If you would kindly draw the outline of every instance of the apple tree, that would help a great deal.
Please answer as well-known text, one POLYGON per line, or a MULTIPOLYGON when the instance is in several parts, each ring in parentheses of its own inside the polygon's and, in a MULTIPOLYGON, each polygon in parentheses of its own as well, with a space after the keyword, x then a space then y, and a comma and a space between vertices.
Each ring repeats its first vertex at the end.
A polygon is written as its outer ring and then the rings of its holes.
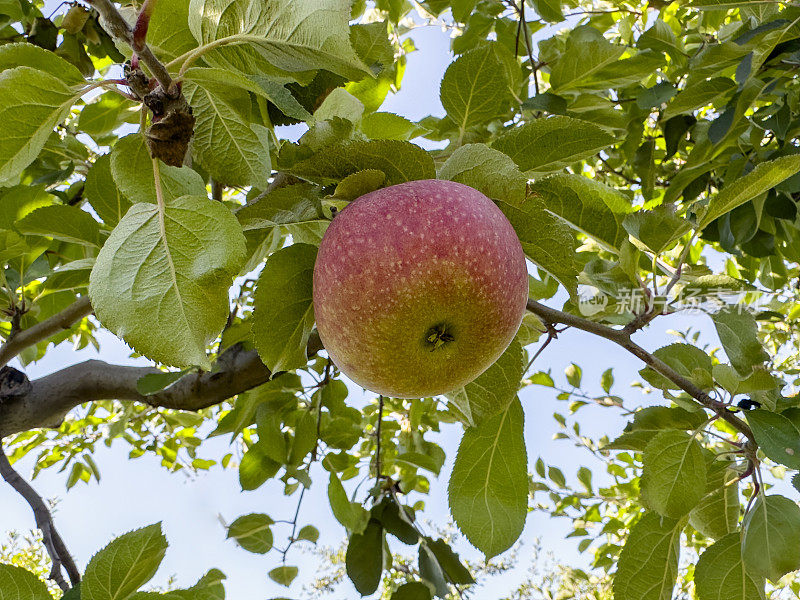
MULTIPOLYGON (((0 565, 0 597, 40 600, 62 592, 67 599, 224 598, 224 574, 212 568, 192 589, 143 592, 168 548, 160 526, 147 524, 112 541, 85 566, 73 561, 45 502, 11 464, 30 454, 35 470, 63 469, 67 489, 100 477, 93 451, 100 444, 128 446, 131 458, 150 454, 170 471, 236 468, 243 491, 277 479, 298 507, 312 484, 326 488, 332 514, 347 533, 342 568, 360 594, 403 600, 469 596, 477 574, 444 537, 424 531, 418 520, 431 486, 447 486, 451 514, 461 534, 488 559, 505 554, 519 538, 530 510, 568 518, 589 568, 521 585, 518 595, 630 600, 785 598, 800 591, 792 573, 800 568, 800 477, 779 481, 800 467, 800 398, 796 393, 800 318, 800 148, 800 6, 771 0, 426 0, 84 0, 46 8, 41 0, 0 0, 0 474, 32 507, 50 564, 0 565), (357 197, 405 182, 436 179, 465 184, 490 198, 511 224, 528 261, 529 290, 523 323, 502 355, 472 382, 434 398, 353 397, 317 333, 312 295, 316 252, 329 224, 357 197), (387 96, 400 88, 417 27, 440 26, 452 35, 452 60, 437 87, 444 113, 415 121, 380 109, 387 96), (547 349, 567 327, 641 361, 641 387, 659 394, 633 398, 613 395, 615 354, 598 385, 586 384, 577 363, 559 377, 548 368, 547 349), (598 467, 581 467, 574 477, 525 453, 523 396, 556 392, 565 405, 557 436, 584 449, 598 467), (56 345, 96 346, 103 327, 153 364, 137 368, 90 359, 31 380, 24 370, 56 345), (636 341, 638 333, 689 307, 703 311, 722 348, 702 346, 695 331, 660 349, 636 341), (624 432, 595 439, 580 432, 589 405, 629 418, 624 432), (436 479, 447 457, 437 441, 442 426, 455 423, 464 430, 448 483, 436 479), (228 435, 232 452, 207 459, 204 440, 228 435)), ((287 533, 273 513, 236 517, 226 532, 246 551, 262 554, 271 579, 289 586, 297 575, 292 545, 317 540, 319 523, 293 521, 287 533)))

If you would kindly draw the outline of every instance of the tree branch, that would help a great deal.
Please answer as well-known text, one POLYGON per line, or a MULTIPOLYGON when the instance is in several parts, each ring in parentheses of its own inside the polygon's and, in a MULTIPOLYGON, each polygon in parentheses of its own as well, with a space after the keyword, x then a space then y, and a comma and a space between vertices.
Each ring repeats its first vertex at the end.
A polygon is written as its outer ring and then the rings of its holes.
POLYGON ((97 10, 103 21, 104 27, 112 37, 126 43, 136 52, 141 62, 145 64, 158 81, 165 92, 169 92, 173 81, 167 70, 166 66, 155 56, 146 44, 135 39, 134 32, 119 12, 111 0, 86 0, 91 6, 97 10))
POLYGON ((77 322, 93 312, 88 296, 84 296, 59 313, 29 328, 20 331, 10 336, 0 348, 0 368, 6 365, 25 349, 42 341, 72 326, 77 322))
POLYGON ((755 444, 755 439, 752 431, 746 423, 728 410, 728 405, 712 398, 704 391, 688 379, 679 374, 667 364, 631 340, 629 333, 624 330, 620 330, 551 308, 532 300, 528 300, 527 308, 547 323, 554 324, 559 323, 594 334, 617 344, 641 360, 648 366, 671 381, 705 407, 710 410, 729 423, 755 444))
MULTIPOLYGON (((134 367, 114 365, 98 360, 89 360, 60 370, 31 382, 31 389, 27 394, 0 399, 0 437, 42 427, 58 427, 70 410, 84 403, 99 400, 137 401, 151 406, 190 411, 195 411, 215 405, 233 396, 267 382, 273 376, 254 350, 245 350, 238 344, 226 350, 217 360, 213 371, 189 373, 167 388, 153 395, 141 395, 137 389, 137 381, 144 375, 163 372, 154 367, 134 367)), ((314 334, 309 341, 307 351, 309 356, 313 356, 323 348, 318 336, 314 334)))
POLYGON ((0 476, 23 497, 32 508, 37 528, 41 530, 45 547, 52 561, 52 568, 50 576, 64 592, 80 583, 80 574, 74 562, 56 528, 50 511, 42 498, 12 467, 2 447, 0 447, 0 476), (67 584, 63 577, 62 566, 66 571, 72 585, 67 584))
MULTIPOLYGON (((217 361, 214 371, 187 374, 174 384, 156 394, 145 396, 137 391, 137 381, 144 375, 162 372, 154 367, 132 367, 113 365, 95 359, 68 367, 31 382, 31 391, 24 395, 0 399, 0 437, 41 427, 57 427, 71 409, 83 403, 99 400, 137 401, 156 407, 192 411, 207 408, 268 381, 272 375, 254 350, 246 351, 238 344, 223 352, 217 361)), ((626 329, 617 329, 551 308, 530 299, 526 308, 541 318, 546 325, 561 324, 588 332, 616 343, 675 384, 705 407, 732 425, 754 443, 754 436, 748 425, 728 409, 728 405, 717 400, 655 356, 634 342, 626 329)), ((44 339, 91 312, 87 299, 42 323, 18 334, 0 350, 0 356, 13 357, 20 349, 44 339)), ((309 340, 307 351, 310 357, 324 348, 316 334, 309 340)))

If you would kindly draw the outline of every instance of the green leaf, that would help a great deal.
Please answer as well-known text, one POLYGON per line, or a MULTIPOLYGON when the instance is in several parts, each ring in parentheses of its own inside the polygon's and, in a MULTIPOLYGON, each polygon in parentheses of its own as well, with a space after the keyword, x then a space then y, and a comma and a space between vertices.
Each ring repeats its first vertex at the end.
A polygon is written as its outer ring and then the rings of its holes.
POLYGON ((282 565, 284 566, 276 567, 269 572, 269 577, 277 583, 286 587, 289 587, 297 576, 299 572, 298 567, 282 565))
POLYGON ((704 535, 713 539, 721 538, 737 529, 741 509, 738 494, 738 484, 734 482, 738 477, 738 473, 730 468, 731 464, 725 461, 715 460, 713 456, 707 463, 708 471, 707 482, 703 499, 695 506, 689 514, 689 523, 704 535))
MULTIPOLYGON (((702 350, 689 344, 675 343, 656 350, 653 354, 671 367, 680 375, 690 379, 702 387, 710 387, 712 366, 710 357, 702 350)), ((648 367, 639 371, 640 375, 652 386, 662 389, 680 389, 678 385, 648 367)))
POLYGON ((407 141, 429 132, 430 131, 405 118, 396 114, 387 112, 376 112, 365 115, 361 120, 360 126, 363 133, 370 139, 389 139, 407 141))
POLYGON ((426 544, 433 554, 443 571, 448 581, 453 584, 460 585, 470 585, 476 583, 469 570, 460 559, 459 557, 445 541, 441 539, 433 540, 430 538, 426 538, 426 544))
POLYGON ((317 249, 309 244, 295 244, 277 251, 269 258, 259 278, 254 299, 253 332, 254 344, 263 361, 272 372, 285 371, 305 366, 308 361, 306 346, 314 323, 314 311, 312 299, 312 278, 317 249))
POLYGON ((96 315, 105 327, 121 337, 140 353, 163 364, 184 367, 196 365, 211 368, 205 348, 221 331, 229 315, 228 290, 245 259, 245 241, 238 222, 224 205, 201 197, 186 196, 165 202, 163 212, 157 205, 142 203, 134 205, 116 227, 99 253, 90 278, 89 292, 96 315))
POLYGON ((794 469, 800 469, 800 430, 793 421, 781 414, 761 409, 746 412, 747 423, 750 425, 759 447, 770 459, 794 469))
MULTIPOLYGON (((249 87, 245 88, 265 97, 271 102, 285 115, 292 118, 304 121, 311 119, 311 115, 298 101, 279 79, 274 79, 262 74, 256 74, 249 77, 250 80, 257 84, 258 88, 254 90, 249 87)), ((220 74, 228 72, 222 70, 214 70, 220 74)), ((235 78, 232 83, 237 83, 239 80, 235 78)))
POLYGON ((660 516, 656 513, 646 512, 641 519, 634 525, 620 555, 617 570, 613 582, 614 600, 670 600, 677 576, 682 522, 660 516))
POLYGON ((322 103, 314 112, 313 116, 316 121, 330 120, 335 118, 339 118, 347 120, 353 123, 359 122, 365 110, 363 103, 343 88, 337 88, 327 95, 322 103))
POLYGON ((125 118, 134 114, 133 109, 135 105, 130 101, 115 93, 110 92, 100 96, 97 100, 85 106, 81 111, 77 127, 97 140, 111 133, 123 123, 125 118))
POLYGON ((633 422, 629 423, 620 437, 603 447, 606 449, 621 449, 643 451, 655 434, 664 430, 694 430, 705 422, 707 418, 705 413, 700 410, 691 412, 679 407, 672 407, 654 406, 641 409, 635 413, 633 422))
POLYGON ((190 370, 180 370, 182 371, 155 373, 151 373, 143 376, 138 379, 136 384, 138 392, 143 395, 151 395, 160 392, 182 378, 190 370))
POLYGON ((391 596, 391 600, 432 600, 431 590, 423 582, 410 582, 402 585, 395 590, 391 596))
POLYGON ((369 169, 380 170, 386 174, 387 186, 412 180, 433 179, 436 175, 433 159, 425 150, 409 142, 394 140, 370 140, 368 141, 351 141, 334 144, 324 147, 313 156, 294 165, 290 170, 295 175, 323 183, 337 182, 354 173, 369 169))
MULTIPOLYGON (((61 600, 80 600, 80 583, 77 586, 70 589, 62 596, 61 600)), ((132 600, 136 600, 136 594, 132 597, 132 600)), ((46 597, 46 600, 50 600, 51 597, 46 597)))
POLYGON ((732 79, 725 77, 715 77, 711 79, 698 81, 680 91, 668 105, 663 114, 664 121, 681 114, 691 113, 695 110, 707 105, 719 97, 736 89, 736 84, 732 79))
POLYGON ((645 447, 643 459, 643 471, 640 485, 642 496, 648 507, 665 516, 676 518, 688 513, 704 497, 707 479, 707 470, 701 447, 694 437, 680 431, 664 431, 657 434, 645 447))
POLYGON ((593 72, 590 76, 585 77, 571 83, 568 87, 586 90, 604 90, 624 87, 633 84, 638 83, 651 77, 653 73, 666 64, 663 54, 647 50, 624 59, 614 61, 593 72))
POLYGON ((359 80, 370 73, 354 52, 349 36, 350 0, 292 0, 291 5, 285 0, 269 4, 254 0, 191 0, 189 8, 189 26, 196 39, 203 45, 236 35, 246 46, 224 46, 205 55, 204 59, 214 66, 241 71, 258 72, 258 68, 263 66, 271 70, 271 66, 289 72, 300 72, 323 68, 353 80, 359 80))
POLYGON ((51 600, 52 597, 49 592, 46 585, 34 574, 20 567, 6 564, 0 564, 0 600, 51 600))
POLYGON ((164 556, 168 543, 161 530, 161 524, 160 523, 130 532, 118 537, 91 558, 81 583, 81 600, 124 600, 149 581, 155 574, 164 556))
MULTIPOLYGON (((262 74, 246 76, 238 72, 212 67, 193 67, 186 71, 185 78, 202 87, 223 90, 233 98, 237 95, 235 90, 251 92, 272 102, 284 115, 304 121, 311 118, 311 114, 304 108, 284 85, 280 78, 275 78, 262 74)), ((240 101, 238 104, 234 103, 233 107, 240 107, 240 110, 244 115, 247 111, 240 101)))
POLYGON ((752 4, 752 0, 691 0, 685 3, 692 7, 703 10, 726 10, 734 8, 737 8, 752 4))
POLYGON ((311 525, 306 525, 299 530, 296 537, 299 540, 304 540, 316 544, 319 538, 319 532, 317 528, 311 525))
POLYGON ((316 446, 317 440, 317 416, 316 411, 306 410, 299 410, 294 413, 296 416, 296 422, 294 426, 294 439, 290 451, 288 459, 288 464, 293 465, 299 465, 308 454, 313 451, 316 446))
POLYGON ((637 95, 636 100, 637 106, 643 110, 647 110, 658 107, 672 99, 677 94, 677 89, 670 82, 660 82, 652 87, 644 90, 637 95))
POLYGON ((502 201, 513 206, 519 206, 525 201, 527 179, 512 160, 506 155, 483 144, 467 144, 456 149, 442 166, 439 173, 439 178, 462 183, 480 191, 489 198, 502 201))
POLYGON ((433 590, 435 596, 445 599, 449 591, 443 570, 433 553, 426 544, 419 544, 418 559, 419 572, 424 581, 428 582, 433 590))
POLYGON ((754 576, 746 571, 742 556, 742 547, 741 532, 737 531, 729 534, 719 540, 703 552, 696 565, 694 579, 698 600, 764 600, 765 596, 764 588, 765 582, 763 578, 754 576))
POLYGON ((572 30, 567 40, 565 52, 560 56, 551 67, 550 84, 553 91, 557 93, 576 86, 582 80, 590 76, 606 66, 617 61, 625 51, 625 47, 614 45, 607 41, 601 33, 590 26, 579 26, 572 30))
POLYGON ((687 88, 694 86, 697 82, 716 75, 721 71, 734 65, 750 52, 749 48, 731 41, 708 45, 693 55, 689 62, 689 77, 686 83, 687 88))
POLYGON ((509 548, 521 534, 527 513, 528 480, 527 473, 527 457, 523 436, 523 423, 524 417, 521 404, 518 399, 510 404, 506 410, 466 430, 460 444, 449 483, 448 492, 450 510, 457 524, 471 543, 485 554, 487 559, 497 555, 509 548))
MULTIPOLYGON (((111 152, 111 172, 120 192, 132 203, 156 203, 156 195, 153 162, 142 135, 137 133, 119 139, 111 152)), ((199 173, 187 167, 176 167, 160 164, 159 168, 161 185, 164 198, 167 202, 183 196, 207 196, 205 184, 199 173)))
MULTIPOLYGON (((201 578, 196 585, 187 590, 175 590, 168 593, 166 600, 225 600, 225 590, 222 582, 226 576, 220 571, 216 569, 211 569, 208 573, 201 578)), ((132 597, 131 600, 136 600, 138 594, 132 597)))
POLYGON ((192 107, 196 122, 192 144, 193 154, 206 171, 219 183, 230 186, 254 186, 262 189, 267 187, 271 172, 269 133, 267 128, 250 122, 240 108, 243 104, 249 109, 250 99, 246 91, 215 83, 186 80, 183 90, 187 100, 192 107))
POLYGON ((294 225, 327 224, 328 220, 324 218, 320 201, 315 187, 306 183, 300 183, 276 189, 256 201, 241 208, 236 214, 237 218, 245 231, 256 229, 269 229, 283 225, 287 226, 294 225))
POLYGON ((267 514, 249 514, 237 518, 228 528, 227 539, 233 539, 244 549, 252 553, 263 554, 267 553, 273 546, 273 536, 270 526, 275 523, 267 514))
POLYGON ((733 181, 727 182, 724 188, 709 200, 708 206, 698 225, 698 229, 703 229, 710 223, 722 215, 766 192, 786 179, 800 171, 800 154, 794 154, 758 164, 750 173, 733 181))
POLYGON ((385 496, 382 501, 374 506, 371 511, 373 518, 378 519, 381 523, 385 533, 392 535, 405 544, 414 545, 418 543, 421 535, 413 525, 413 516, 407 512, 405 507, 401 506, 396 502, 385 496))
POLYGON ((403 452, 394 458, 395 462, 404 463, 413 467, 419 467, 432 472, 438 475, 441 469, 441 463, 431 456, 417 452, 403 452))
POLYGON ((363 596, 369 595, 376 591, 380 583, 384 560, 384 534, 379 520, 371 519, 363 533, 351 534, 346 553, 346 573, 359 593, 363 596))
POLYGON ((613 368, 608 368, 602 373, 601 378, 601 387, 607 394, 610 393, 611 388, 614 383, 613 368))
POLYGON ((539 94, 523 101, 522 108, 528 110, 539 110, 558 115, 566 115, 568 104, 566 98, 559 96, 548 91, 539 94))
POLYGON ((587 177, 571 174, 560 174, 538 180, 531 186, 530 195, 541 198, 542 204, 550 212, 556 215, 578 230, 596 239, 615 252, 628 236, 623 227, 625 216, 634 210, 626 196, 612 188, 587 177))
POLYGON ((279 463, 270 458, 268 448, 264 442, 260 441, 251 446, 245 453, 239 466, 239 481, 243 491, 251 491, 258 488, 277 473, 281 466, 279 463))
POLYGON ((800 507, 790 499, 777 495, 766 496, 760 495, 742 522, 743 535, 742 544, 742 556, 746 571, 752 575, 767 578, 776 583, 785 574, 800 568, 800 546, 796 543, 800 535, 800 507))
POLYGON ((769 357, 759 341, 757 336, 758 326, 752 314, 740 306, 725 308, 712 314, 713 321, 723 347, 731 363, 740 375, 744 377, 750 375, 755 367, 764 363, 769 357))
POLYGON ((48 73, 26 66, 20 66, 0 72, 0 122, 4 123, 3 135, 0 139, 0 182, 14 178, 38 156, 56 125, 64 120, 76 99, 75 91, 60 79, 48 73))
POLYGON ((567 381, 571 386, 575 388, 579 388, 581 384, 582 374, 582 370, 576 363, 572 363, 565 368, 565 374, 567 381))
POLYGON ((536 14, 546 21, 553 23, 558 23, 564 20, 563 13, 561 9, 561 0, 533 0, 533 7, 536 14))
POLYGON ((85 182, 84 193, 92 207, 105 224, 115 227, 131 206, 131 202, 126 199, 120 191, 112 176, 111 169, 111 158, 109 153, 98 157, 87 173, 85 182))
POLYGON ((446 394, 449 401, 455 404, 460 411, 474 424, 480 423, 486 419, 506 410, 515 399, 519 388, 525 365, 522 348, 519 342, 513 341, 497 361, 490 366, 486 371, 462 388, 446 394))
POLYGON ((559 218, 548 212, 540 198, 529 198, 520 208, 501 201, 496 202, 513 227, 521 243, 526 256, 534 263, 561 283, 573 297, 577 297, 577 279, 582 269, 576 257, 576 250, 579 246, 572 229, 559 218))
POLYGON ((77 207, 68 205, 51 205, 41 207, 30 213, 16 223, 17 230, 22 233, 43 236, 71 243, 98 248, 102 246, 99 224, 91 215, 77 207))
POLYGON ((350 501, 336 473, 331 472, 328 489, 328 497, 331 508, 335 518, 351 533, 362 533, 366 527, 370 517, 370 513, 364 509, 361 504, 350 501))
POLYGON ((490 43, 474 50, 464 53, 448 66, 441 83, 440 92, 440 99, 448 116, 458 127, 462 133, 470 127, 485 123, 501 116, 507 112, 511 97, 503 66, 496 53, 495 44, 490 43))
POLYGON ((56 54, 29 42, 3 44, 0 48, 0 72, 17 67, 29 67, 48 74, 58 79, 69 86, 84 84, 86 81, 80 71, 72 64, 56 54))
POLYGON ((587 159, 614 143, 614 137, 593 123, 564 116, 552 116, 531 121, 521 126, 508 130, 493 144, 494 148, 508 155, 529 176, 547 174, 559 171, 581 160, 587 159))
POLYGON ((651 211, 640 210, 625 217, 622 224, 623 228, 632 236, 655 254, 659 254, 673 246, 676 241, 691 230, 691 223, 676 215, 673 206, 664 205, 658 207, 651 211))
POLYGON ((383 187, 386 179, 386 174, 382 171, 371 169, 367 169, 353 174, 346 177, 337 185, 334 194, 334 198, 345 200, 352 200, 383 187))
POLYGON ((190 0, 172 0, 168 3, 156 2, 147 31, 147 44, 159 58, 166 62, 170 61, 197 47, 197 42, 189 28, 190 0))

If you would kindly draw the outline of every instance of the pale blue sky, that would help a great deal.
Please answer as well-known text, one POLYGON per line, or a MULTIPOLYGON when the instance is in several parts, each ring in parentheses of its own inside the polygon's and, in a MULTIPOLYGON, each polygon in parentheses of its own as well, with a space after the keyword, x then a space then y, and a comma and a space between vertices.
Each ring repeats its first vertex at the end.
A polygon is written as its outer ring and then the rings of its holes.
MULTIPOLYGON (((190 585, 212 566, 226 572, 228 597, 234 600, 264 600, 274 597, 298 598, 301 586, 313 578, 318 559, 297 546, 290 552, 287 563, 301 566, 301 575, 289 591, 268 580, 267 572, 280 563, 275 552, 263 556, 249 554, 226 539, 219 515, 228 522, 245 513, 266 512, 275 519, 291 519, 297 497, 284 498, 281 487, 272 482, 253 492, 240 492, 236 471, 216 467, 191 479, 181 474, 169 475, 152 455, 129 462, 125 443, 110 448, 99 447, 95 459, 101 469, 102 483, 81 484, 65 492, 66 476, 52 470, 44 472, 32 483, 44 497, 59 499, 55 522, 82 569, 95 551, 116 535, 161 520, 171 545, 153 584, 164 584, 171 575, 176 575, 180 586, 190 585)), ((424 27, 412 34, 419 52, 410 55, 401 93, 389 98, 382 108, 415 120, 430 114, 443 115, 438 96, 439 82, 450 60, 449 34, 436 27, 424 27)), ((634 358, 619 351, 613 344, 580 332, 565 332, 538 359, 539 369, 550 370, 563 384, 562 370, 573 360, 584 368, 584 381, 591 382, 595 391, 602 371, 613 365, 617 381, 614 392, 638 403, 642 398, 638 391, 627 387, 642 365, 634 358)), ((555 400, 553 392, 540 388, 528 388, 521 396, 526 415, 525 433, 530 465, 540 456, 548 463, 560 465, 571 480, 580 464, 597 467, 586 453, 571 447, 568 442, 551 440, 558 427, 551 416, 554 411, 566 412, 566 403, 555 400)), ((577 555, 577 539, 563 539, 568 530, 568 522, 531 513, 522 537, 519 566, 511 573, 490 581, 492 599, 512 590, 530 565, 530 544, 537 537, 560 560, 585 567, 588 557, 577 555)), ((321 530, 320 544, 339 545, 345 532, 332 517, 326 498, 326 478, 319 468, 300 515, 301 524, 313 523, 321 530)), ((445 523, 449 518, 446 494, 447 481, 461 433, 460 426, 446 426, 437 440, 447 452, 448 460, 440 478, 433 480, 424 518, 434 523, 445 523)), ((679 315, 658 319, 655 330, 637 334, 637 341, 650 350, 675 340, 663 332, 670 328, 703 327, 705 342, 718 343, 707 318, 679 315)), ((5 486, 0 486, 0 531, 12 529, 27 531, 35 525, 27 504, 5 486)), ((70 364, 98 356, 93 350, 75 352, 63 345, 25 370, 32 379, 70 364)), ((581 426, 589 435, 617 435, 625 424, 607 409, 588 407, 582 410, 581 426)), ((101 359, 116 363, 147 363, 129 359, 129 349, 109 334, 103 334, 101 359)), ((229 450, 228 438, 213 438, 203 450, 206 456, 221 456, 229 450)), ((358 598, 357 593, 347 580, 331 599, 358 598)), ((478 560, 479 553, 463 542, 458 548, 464 556, 478 560)), ((28 458, 16 466, 29 477, 32 461, 28 458)), ((276 541, 280 547, 288 531, 275 527, 276 541)), ((660 395, 654 394, 643 400, 660 403, 660 395)))

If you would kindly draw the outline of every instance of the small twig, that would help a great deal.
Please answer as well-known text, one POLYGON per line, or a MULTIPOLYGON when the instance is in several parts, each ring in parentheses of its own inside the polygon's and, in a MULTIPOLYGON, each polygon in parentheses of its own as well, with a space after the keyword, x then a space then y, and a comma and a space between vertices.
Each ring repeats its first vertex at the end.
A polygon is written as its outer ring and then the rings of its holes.
POLYGON ((221 202, 223 198, 224 185, 213 179, 211 183, 212 197, 213 200, 221 202))
POLYGON ((379 394, 376 434, 376 485, 380 486, 382 475, 381 446, 381 426, 383 417, 384 403, 384 397, 379 394))
POLYGON ((18 492, 32 508, 37 528, 41 530, 45 547, 52 561, 52 569, 49 577, 65 592, 80 583, 80 574, 62 539, 57 531, 50 511, 41 496, 14 470, 0 445, 0 476, 18 492), (62 573, 62 567, 65 569, 72 585, 67 584, 62 573))
POLYGON ((665 377, 704 406, 726 421, 743 434, 756 446, 755 437, 748 424, 728 410, 728 405, 723 402, 716 400, 687 378, 681 375, 666 363, 631 340, 630 335, 623 329, 617 329, 580 317, 551 308, 533 300, 528 300, 527 308, 543 320, 552 323, 559 323, 594 334, 617 344, 641 360, 652 369, 665 377))
POLYGON ((632 9, 622 8, 615 8, 617 9, 603 10, 583 10, 572 13, 566 14, 563 16, 566 18, 585 15, 594 14, 611 14, 619 12, 623 12, 641 17, 642 13, 638 11, 632 9))
POLYGON ((686 244, 679 259, 677 267, 666 287, 664 292, 664 296, 667 296, 672 289, 677 283, 679 281, 682 274, 682 268, 689 255, 696 232, 693 232, 686 244))
POLYGON ((59 313, 31 327, 20 331, 5 341, 4 345, 0 346, 0 367, 5 366, 23 350, 60 332, 71 327, 75 323, 79 321, 92 312, 92 308, 88 297, 84 296, 59 313))
POLYGON ((317 409, 316 436, 315 446, 311 456, 312 462, 317 460, 320 440, 322 411, 322 400, 321 396, 323 387, 330 383, 330 373, 331 361, 328 357, 324 370, 324 375, 322 381, 316 386, 320 391, 320 397, 317 409))
POLYGON ((172 86, 173 81, 165 65, 156 57, 145 43, 134 36, 134 32, 119 12, 111 0, 86 0, 100 15, 108 32, 113 38, 123 41, 136 51, 140 61, 146 65, 159 83, 165 92, 169 92, 172 86))
POLYGON ((307 487, 303 486, 300 494, 293 519, 290 523, 292 524, 292 528, 288 545, 281 551, 282 555, 282 563, 286 563, 286 555, 296 541, 297 541, 295 537, 297 526, 300 509, 302 504, 306 488, 307 487))
POLYGON ((555 328, 549 321, 544 323, 546 330, 547 338, 529 361, 525 369, 524 373, 528 373, 527 372, 535 361, 549 344, 555 339, 557 339, 558 334, 560 331, 555 329, 555 328))
POLYGON ((612 167, 599 153, 598 157, 603 164, 610 172, 614 174, 623 179, 630 184, 638 185, 641 183, 638 179, 632 178, 628 176, 624 173, 612 167))
POLYGON ((527 26, 525 14, 525 0, 520 0, 520 18, 527 51, 534 82, 535 95, 539 95, 538 72, 539 65, 533 56, 533 52, 531 42, 531 36, 527 26))

